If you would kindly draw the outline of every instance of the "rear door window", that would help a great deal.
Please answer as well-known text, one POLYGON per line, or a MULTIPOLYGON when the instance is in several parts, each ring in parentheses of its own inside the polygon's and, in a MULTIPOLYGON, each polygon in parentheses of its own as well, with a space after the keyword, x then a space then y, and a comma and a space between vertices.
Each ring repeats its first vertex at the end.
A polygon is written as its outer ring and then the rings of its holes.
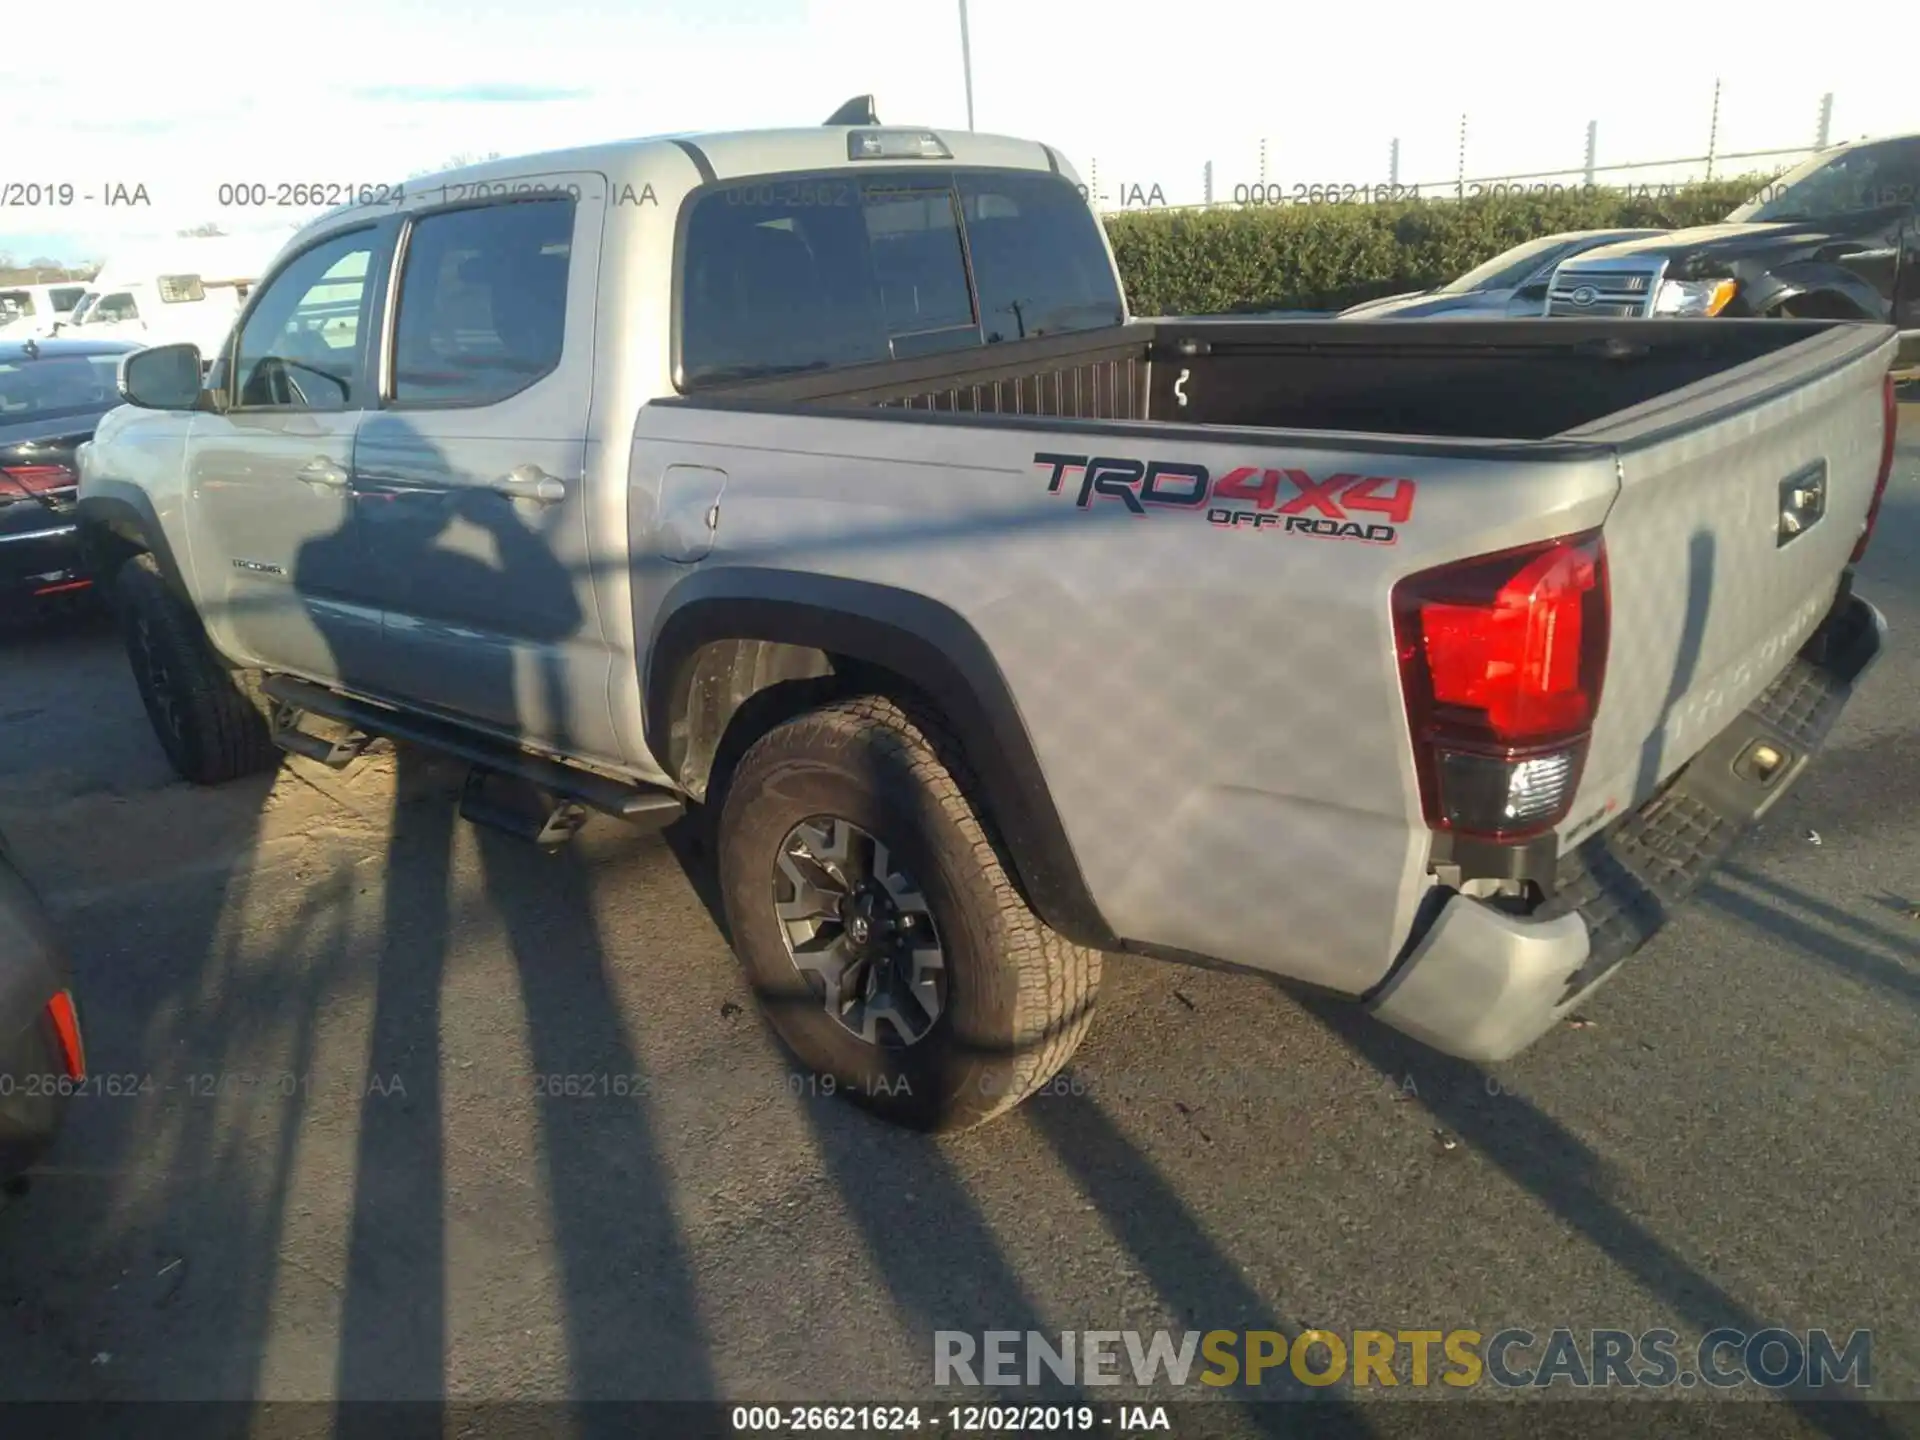
POLYGON ((392 396, 395 403, 479 406, 496 403, 532 385, 559 365, 563 349, 575 204, 565 198, 503 203, 426 215, 415 223, 408 241, 395 327, 392 396))
POLYGON ((694 201, 682 236, 679 379, 682 389, 975 347, 1004 340, 1119 323, 1123 311, 1097 220, 1072 186, 1058 177, 1016 172, 925 172, 874 174, 840 172, 716 186, 694 201))

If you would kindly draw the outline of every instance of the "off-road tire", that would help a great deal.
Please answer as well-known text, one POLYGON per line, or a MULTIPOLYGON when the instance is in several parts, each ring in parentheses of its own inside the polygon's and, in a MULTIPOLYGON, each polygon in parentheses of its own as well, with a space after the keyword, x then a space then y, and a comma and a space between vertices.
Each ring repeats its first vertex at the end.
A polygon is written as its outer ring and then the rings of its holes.
POLYGON ((169 586, 151 555, 139 553, 120 567, 114 579, 115 608, 135 680, 154 732, 176 773, 193 784, 213 785, 272 770, 280 764, 281 752, 273 742, 257 673, 229 668, 214 650, 195 611, 169 586))
POLYGON ((721 894, 733 944, 772 1027, 796 1058, 820 1078, 820 1093, 837 1093, 895 1123, 922 1130, 959 1131, 998 1116, 1047 1084, 1070 1059, 1090 1027, 1102 960, 1100 952, 1070 943, 1036 918, 1013 883, 998 843, 968 797, 979 792, 956 744, 933 717, 870 694, 840 701, 779 724, 747 750, 726 789, 715 837, 721 894), (931 1029, 912 1045, 892 1048, 863 1040, 835 1020, 792 960, 774 904, 774 873, 781 844, 794 826, 821 814, 848 821, 883 839, 917 879, 939 932, 946 968, 946 1001, 931 1029))

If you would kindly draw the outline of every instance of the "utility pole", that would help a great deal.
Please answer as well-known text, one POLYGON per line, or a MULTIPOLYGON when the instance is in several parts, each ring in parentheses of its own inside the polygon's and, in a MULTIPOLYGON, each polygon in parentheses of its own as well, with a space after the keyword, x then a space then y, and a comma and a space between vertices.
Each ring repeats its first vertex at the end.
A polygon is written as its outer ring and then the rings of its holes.
POLYGON ((1834 96, 1832 92, 1827 92, 1821 100, 1816 141, 1816 149, 1825 149, 1829 143, 1831 120, 1834 96))
POLYGON ((1264 190, 1267 181, 1267 140, 1263 137, 1259 143, 1259 180, 1264 190))
POLYGON ((1399 180, 1400 142, 1396 136, 1390 143, 1389 168, 1389 183, 1390 193, 1397 192, 1399 180))
POLYGON ((1213 164, 1210 160, 1205 162, 1203 187, 1204 203, 1210 207, 1214 202, 1213 181, 1213 164))
POLYGON ((1594 184, 1597 147, 1597 120, 1590 120, 1587 129, 1584 169, 1584 183, 1590 190, 1594 184))
POLYGON ((1467 130, 1467 115, 1463 113, 1460 123, 1458 145, 1456 198, 1464 199, 1464 179, 1467 130))
POLYGON ((1713 95, 1712 115, 1706 165, 1706 178, 1710 181, 1713 176, 1713 170, 1717 147, 1717 136, 1718 114, 1720 106, 1721 80, 1716 78, 1713 95))
POLYGON ((970 132, 974 129, 974 109, 971 72, 967 0, 959 0, 960 29, 967 116, 967 127, 970 132))

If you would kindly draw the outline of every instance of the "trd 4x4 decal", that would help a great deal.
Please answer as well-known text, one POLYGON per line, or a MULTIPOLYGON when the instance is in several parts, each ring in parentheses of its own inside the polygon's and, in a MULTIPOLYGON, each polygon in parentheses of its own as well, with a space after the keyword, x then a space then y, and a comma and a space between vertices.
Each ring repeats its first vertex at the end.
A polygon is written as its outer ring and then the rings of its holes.
POLYGON ((1342 473, 1318 479, 1299 469, 1243 466, 1215 479, 1199 464, 1036 452, 1033 463, 1048 470, 1048 493, 1067 494, 1067 476, 1078 472, 1075 506, 1086 510, 1101 498, 1122 504, 1135 516, 1145 518, 1151 506, 1204 511, 1208 522, 1222 529, 1273 530, 1314 537, 1393 545, 1397 539, 1397 527, 1410 521, 1417 489, 1414 479, 1342 473))

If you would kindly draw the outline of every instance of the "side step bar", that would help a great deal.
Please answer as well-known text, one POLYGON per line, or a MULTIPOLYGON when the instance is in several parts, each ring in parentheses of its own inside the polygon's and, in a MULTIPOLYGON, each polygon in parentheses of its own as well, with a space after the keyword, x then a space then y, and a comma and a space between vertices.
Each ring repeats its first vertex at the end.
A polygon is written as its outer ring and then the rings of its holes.
POLYGON ((557 843, 579 825, 556 822, 552 813, 538 824, 505 822, 511 811, 481 799, 486 776, 508 777, 567 804, 586 807, 645 828, 663 827, 684 815, 684 800, 667 790, 603 776, 529 753, 456 724, 362 702, 288 676, 271 675, 261 687, 283 713, 275 715, 274 738, 282 747, 338 769, 356 757, 375 734, 407 742, 466 761, 473 768, 462 809, 472 809, 471 818, 506 828, 546 844, 557 843), (329 740, 298 729, 299 714, 308 713, 344 725, 349 733, 343 740, 329 740))

